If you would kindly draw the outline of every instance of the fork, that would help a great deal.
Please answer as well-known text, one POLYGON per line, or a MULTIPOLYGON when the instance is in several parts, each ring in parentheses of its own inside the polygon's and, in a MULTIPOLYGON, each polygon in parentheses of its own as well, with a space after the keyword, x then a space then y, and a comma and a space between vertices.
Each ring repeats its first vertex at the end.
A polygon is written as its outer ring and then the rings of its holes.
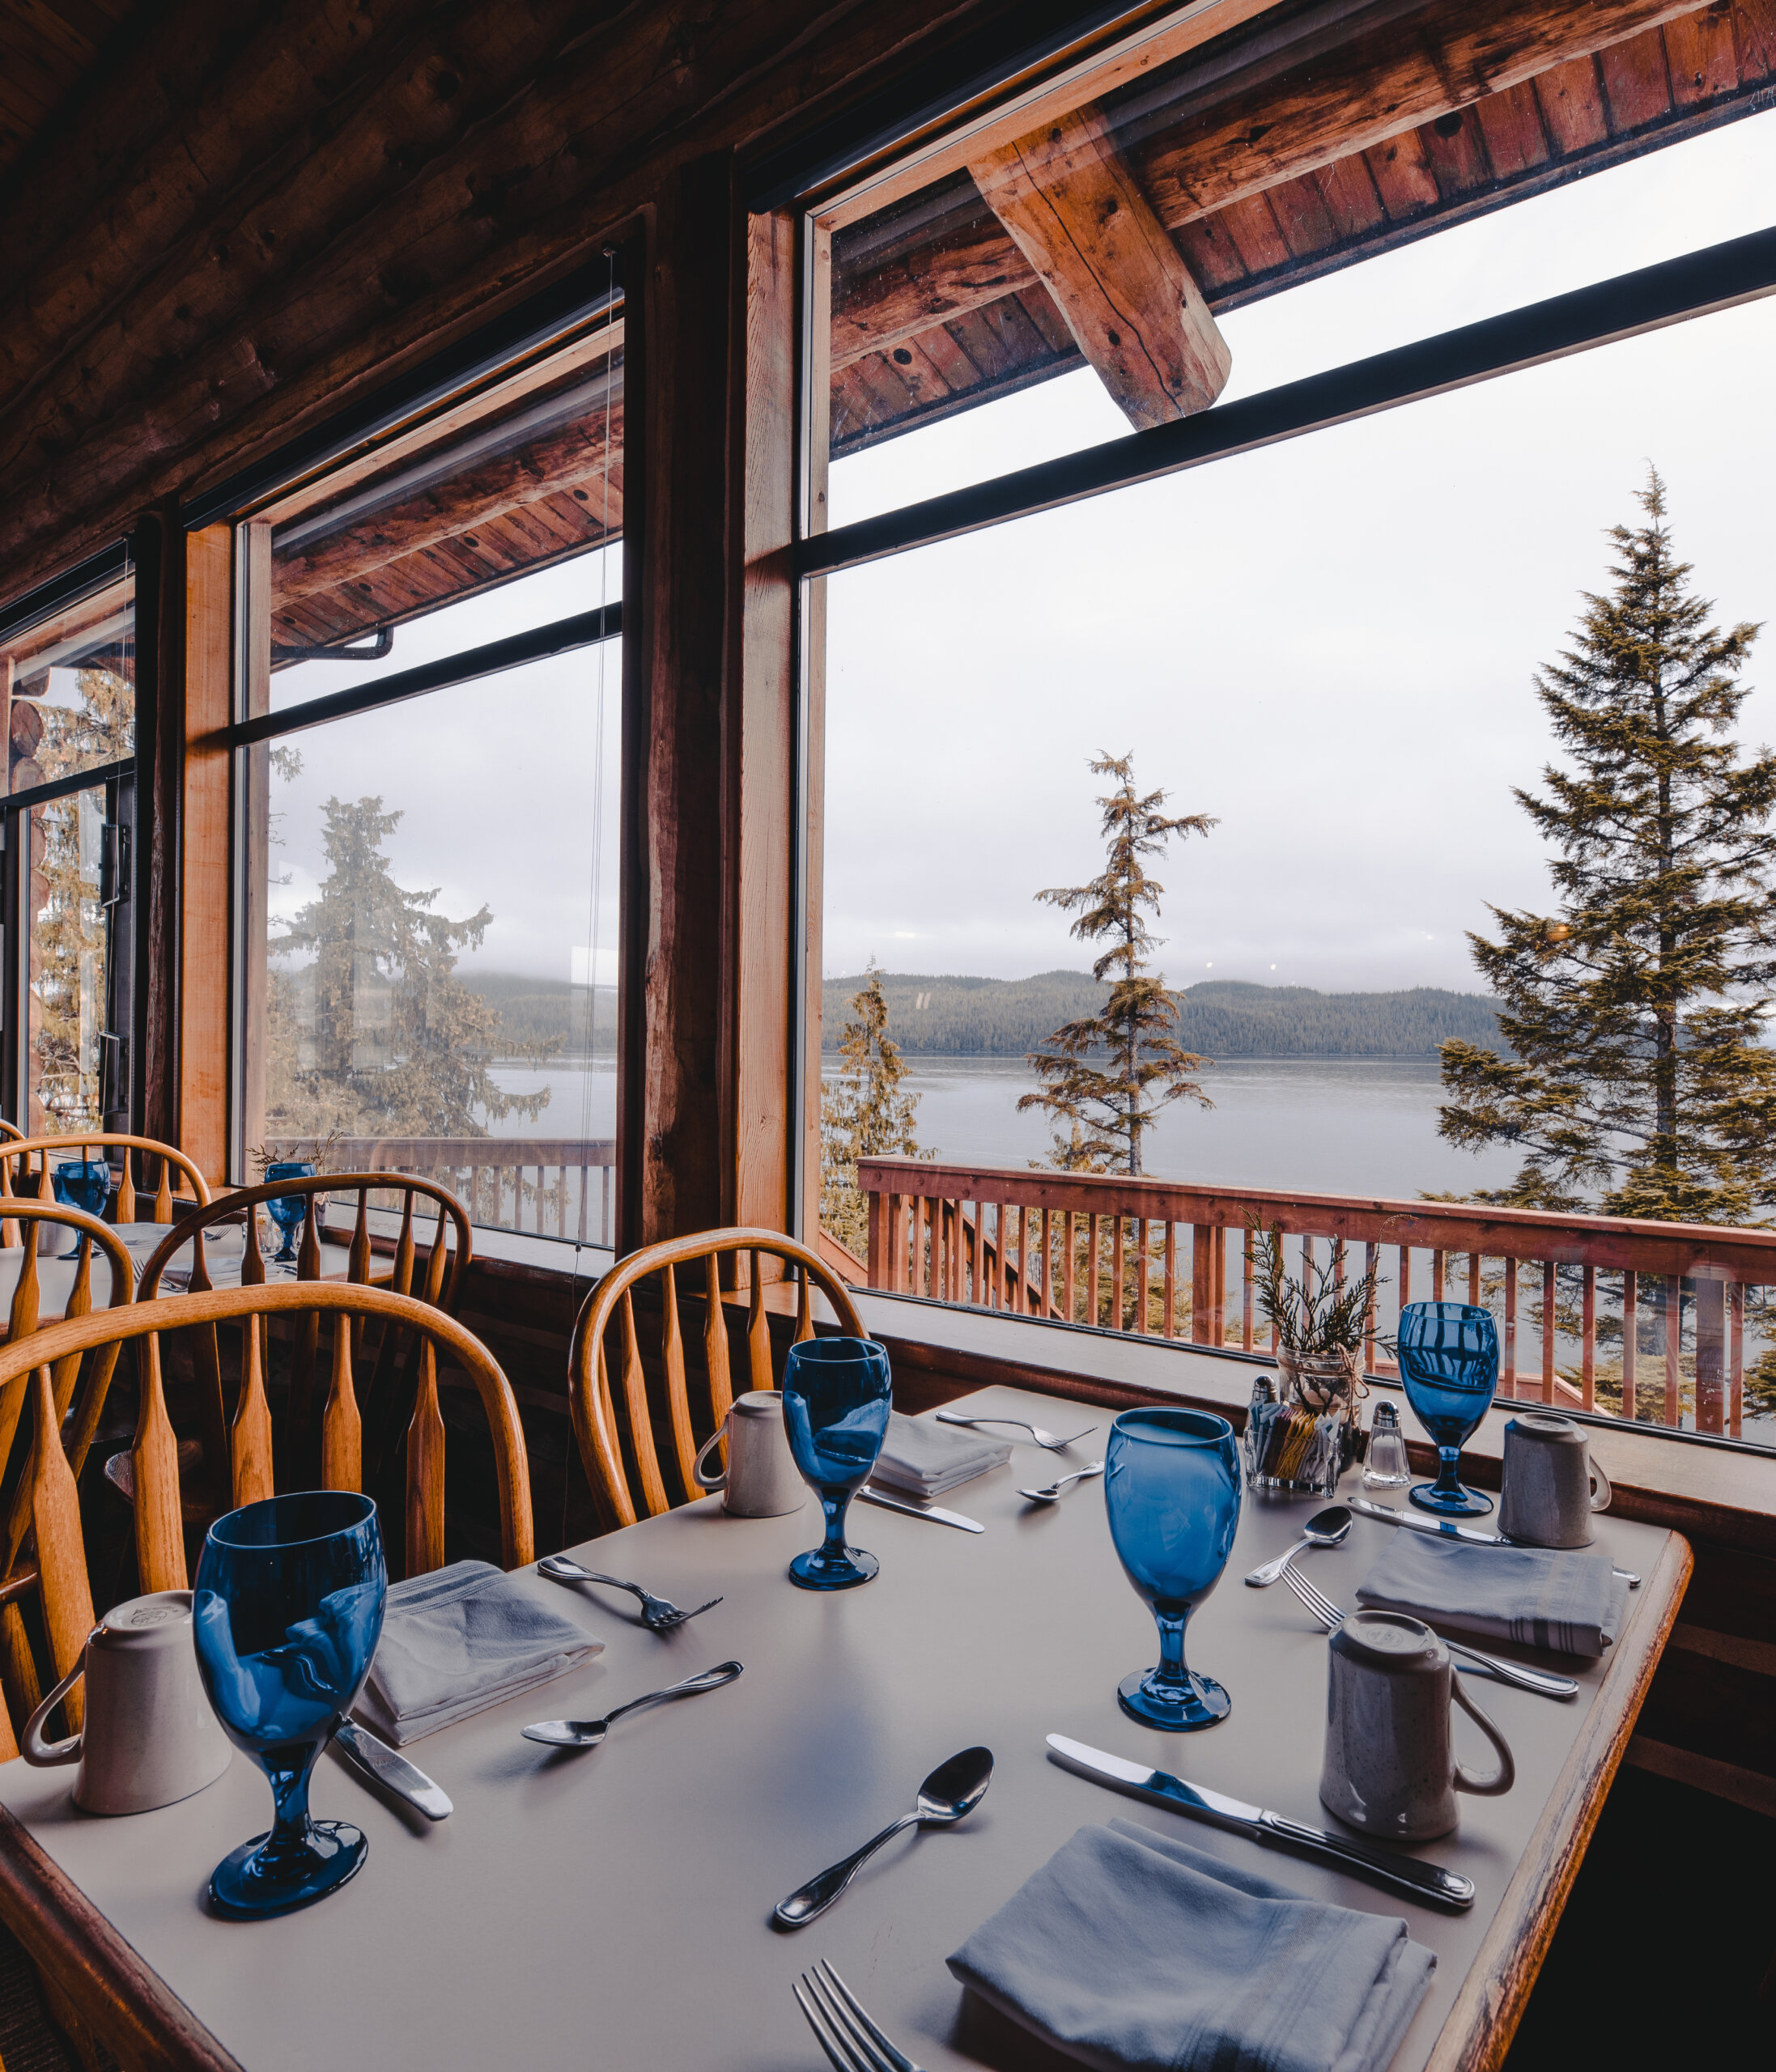
POLYGON ((811 2030, 836 2072, 923 2072, 921 2069, 900 2051, 869 2016, 831 1964, 822 1959, 812 1972, 805 1972, 792 1989, 811 2030))
MULTIPOLYGON (((1451 1654, 1478 1667, 1498 1680, 1551 1698, 1569 1700, 1576 1696, 1579 1687, 1574 1679, 1506 1662, 1440 1636, 1451 1654)), ((1294 1567, 1291 1563, 1282 1570, 1282 1579, 1309 1611, 1331 1632, 1340 1626, 1347 1615, 1294 1567)))
POLYGON ((1022 1420, 991 1416, 972 1417, 939 1409, 936 1415, 937 1421, 954 1425, 970 1427, 984 1424, 1010 1425, 1027 1431, 1035 1443, 1050 1451, 1061 1450, 1090 1435, 1098 1428, 1091 1426, 1065 1440, 1042 1428, 1022 1420))
POLYGON ((563 1555, 556 1554, 537 1561, 537 1573, 563 1584, 588 1581, 633 1594, 642 1604, 642 1623, 656 1633, 669 1631, 723 1601, 720 1595, 688 1611, 650 1593, 638 1584, 587 1569, 563 1555))

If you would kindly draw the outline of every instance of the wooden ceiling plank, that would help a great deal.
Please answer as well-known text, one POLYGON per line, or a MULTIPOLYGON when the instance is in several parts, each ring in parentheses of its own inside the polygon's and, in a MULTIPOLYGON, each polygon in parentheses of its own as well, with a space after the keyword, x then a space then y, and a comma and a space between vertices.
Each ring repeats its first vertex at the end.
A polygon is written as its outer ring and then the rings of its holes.
POLYGON ((1381 227, 1387 216, 1364 155, 1357 153, 1309 176, 1319 189, 1337 241, 1366 234, 1381 227))
POLYGON ((1181 254, 1114 146, 1101 111, 1090 107, 1062 116, 969 168, 978 188, 1052 296, 1084 356, 1133 427, 1143 429, 1205 410, 1220 393, 1230 370, 1231 355, 1181 254))
POLYGON ((1587 56, 1550 69, 1534 83, 1544 125, 1556 152, 1562 158, 1579 155, 1604 142, 1609 136, 1609 124, 1595 58, 1587 56))
POLYGON ((848 274, 841 263, 834 271, 831 359, 837 369, 870 352, 890 349, 942 321, 1035 282, 1035 272, 996 220, 984 210, 977 237, 967 242, 950 241, 938 251, 863 274, 848 274))
POLYGON ((1437 123, 1422 127, 1418 133, 1428 166, 1438 182, 1440 197, 1446 202, 1490 185, 1493 173, 1480 125, 1471 110, 1452 112, 1442 120, 1455 125, 1447 136, 1437 123))
POLYGON ((1292 258, 1306 258, 1337 243, 1338 231, 1314 176, 1311 174, 1284 183, 1268 192, 1266 198, 1292 258))
POLYGON ((1732 15, 1737 70, 1741 83, 1776 78, 1776 0, 1737 0, 1732 15))
POLYGON ((1210 218, 1183 227, 1176 236, 1188 266, 1210 299, 1247 277, 1247 270, 1235 245, 1217 219, 1210 218))
POLYGON ((1062 315, 1051 297, 1038 285, 1034 285, 1015 297, 1018 308, 1052 353, 1071 355, 1077 350, 1077 344, 1062 315))
POLYGON ((1673 101, 1680 107, 1693 107, 1736 91, 1740 84, 1733 13, 1718 14, 1711 9, 1665 25, 1663 34, 1673 101))
POLYGON ((1480 130, 1494 178, 1506 179, 1519 176, 1548 163, 1551 155, 1532 83, 1523 83, 1476 103, 1471 113, 1480 130))
POLYGON ((1369 148, 1362 155, 1391 223, 1402 223, 1437 206, 1440 198, 1435 176, 1429 164, 1422 141, 1417 131, 1410 131, 1369 148))
POLYGON ((1600 69, 1614 135, 1633 132, 1667 114, 1673 104, 1663 40, 1637 38, 1599 53, 1600 69))
POLYGON ((1285 266, 1291 255, 1266 194, 1260 193, 1232 205, 1221 213, 1219 220, 1234 244, 1248 274, 1262 274, 1285 266))

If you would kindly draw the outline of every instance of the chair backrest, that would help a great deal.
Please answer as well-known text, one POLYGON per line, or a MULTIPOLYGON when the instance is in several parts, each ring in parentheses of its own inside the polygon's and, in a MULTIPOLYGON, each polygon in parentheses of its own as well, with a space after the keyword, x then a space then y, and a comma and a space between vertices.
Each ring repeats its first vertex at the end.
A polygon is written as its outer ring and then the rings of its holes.
MULTIPOLYGON (((137 1220, 138 1192, 131 1171, 131 1152, 135 1153, 147 1188, 147 1160, 157 1161, 151 1221, 170 1224, 191 1204, 172 1187, 175 1168, 201 1207, 210 1203, 210 1191, 197 1166, 180 1149, 155 1139, 123 1133, 102 1132, 11 1137, 0 1141, 0 1208, 8 1196, 48 1198, 51 1195, 50 1169, 57 1152, 89 1157, 95 1150, 122 1149, 119 1183, 112 1204, 114 1221, 128 1224, 137 1220)), ((0 1247, 18 1242, 9 1213, 0 1229, 0 1247)))
POLYGON ((304 1284, 283 1281, 149 1300, 48 1326, 31 1341, 0 1349, 0 1390, 32 1366, 139 1339, 140 1408, 132 1454, 138 1569, 142 1591, 188 1588, 176 1450, 163 1386, 158 1340, 163 1332, 240 1320, 244 1323, 241 1381, 229 1434, 232 1503, 241 1505, 274 1494, 272 1429, 262 1356, 265 1323, 279 1314, 329 1311, 335 1316, 330 1384, 324 1412, 321 1487, 355 1490, 362 1486, 362 1429, 354 1379, 351 1319, 360 1318, 414 1334, 420 1344, 414 1408, 406 1431, 404 1535, 405 1573, 419 1575, 442 1565, 444 1557, 444 1429, 439 1408, 437 1363, 440 1348, 464 1370, 480 1395, 491 1428, 495 1458, 503 1563, 508 1570, 534 1559, 534 1538, 526 1450, 515 1397, 498 1363, 478 1338, 440 1310, 411 1297, 330 1280, 304 1284))
POLYGON ((0 1140, 16 1141, 23 1140, 26 1134, 25 1131, 10 1121, 0 1117, 0 1140))
POLYGON ((570 1394, 574 1424, 588 1480, 611 1524, 627 1525, 670 1508, 654 1441, 652 1412, 635 1326, 631 1291, 636 1282, 657 1272, 662 1277, 662 1360, 668 1414, 682 1501, 700 1493, 691 1472, 696 1454, 677 1300, 676 1268, 701 1259, 705 1263, 703 1340, 712 1425, 722 1422, 733 1400, 726 1320, 720 1288, 720 1259, 745 1255, 749 1263, 748 1388, 762 1391, 775 1386, 760 1259, 772 1255, 800 1269, 797 1340, 814 1336, 810 1289, 818 1284, 848 1335, 867 1335, 856 1306, 843 1284, 813 1250, 779 1233, 735 1227, 666 1241, 630 1255, 605 1276, 584 1303, 576 1322, 570 1360, 570 1394), (626 1461, 608 1374, 605 1335, 621 1312, 624 1418, 634 1468, 633 1482, 626 1461))
MULTIPOLYGON (((471 1225, 458 1197, 436 1182, 400 1174, 361 1173, 300 1176, 238 1191, 185 1216, 144 1262, 138 1283, 138 1300, 155 1299, 164 1270, 187 1244, 193 1247, 188 1292, 201 1294, 212 1287, 202 1232, 221 1222, 240 1219, 246 1225, 241 1284, 264 1284, 267 1272, 260 1241, 258 1207, 275 1199, 305 1199, 295 1278, 300 1283, 321 1280, 323 1264, 317 1199, 356 1191, 356 1221, 347 1249, 346 1284, 371 1286, 376 1245, 369 1230, 370 1195, 400 1193, 404 1203, 398 1235, 389 1241, 389 1288, 455 1315, 473 1255, 471 1225), (421 1250, 414 1231, 416 1196, 435 1203, 437 1211, 431 1242, 421 1250), (447 1226, 454 1233, 454 1248, 446 1243, 447 1226)), ((364 1392, 368 1424, 363 1454, 374 1484, 380 1487, 401 1437, 417 1374, 397 1375, 396 1362, 405 1335, 388 1329, 364 1392)), ((219 1344, 214 1325, 205 1324, 192 1332, 193 1357, 210 1508, 217 1514, 230 1507, 229 1458, 219 1344)), ((284 1433, 295 1462, 312 1468, 319 1459, 315 1426, 319 1412, 319 1314, 312 1310, 296 1322, 289 1375, 284 1433)), ((354 1327, 354 1352, 362 1353, 365 1327, 354 1327)))

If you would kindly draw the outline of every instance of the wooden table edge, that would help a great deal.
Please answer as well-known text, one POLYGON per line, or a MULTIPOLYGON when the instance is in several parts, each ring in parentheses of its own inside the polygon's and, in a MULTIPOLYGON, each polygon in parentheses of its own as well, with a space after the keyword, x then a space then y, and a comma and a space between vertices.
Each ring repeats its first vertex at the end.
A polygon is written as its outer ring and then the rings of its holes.
POLYGON ((1612 1649, 1606 1675, 1426 2063, 1425 2072, 1493 2072, 1502 2064, 1534 1984, 1682 1602, 1694 1560, 1687 1539, 1672 1531, 1642 1589, 1646 1600, 1622 1641, 1612 1649))
POLYGON ((23 1946, 38 1972, 53 2009, 102 2041, 127 2072, 244 2072, 237 2061, 50 1858, 11 1810, 0 1804, 0 1917, 23 1946))

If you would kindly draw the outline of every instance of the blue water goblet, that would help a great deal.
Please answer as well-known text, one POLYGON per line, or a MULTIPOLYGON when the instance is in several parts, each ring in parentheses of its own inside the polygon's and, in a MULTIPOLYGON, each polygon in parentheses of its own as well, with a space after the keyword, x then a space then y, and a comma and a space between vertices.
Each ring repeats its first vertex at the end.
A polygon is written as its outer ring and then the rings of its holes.
POLYGON ((266 1769, 275 1802, 273 1828, 241 1845, 215 1866, 210 1888, 213 1906, 225 1916, 252 1919, 304 1907, 343 1883, 361 1866, 368 1846, 361 1831, 348 1823, 312 1820, 308 1810, 309 1780, 317 1759, 363 1687, 380 1635, 388 1581, 376 1503, 355 1492, 316 1491, 275 1497, 227 1514, 209 1528, 196 1579, 193 1627, 200 1675, 227 1735, 266 1769))
POLYGON ((826 1533, 822 1546, 796 1556, 788 1567, 791 1581, 805 1590, 831 1590, 856 1586, 877 1575, 880 1565, 873 1553, 846 1545, 844 1533, 848 1508, 854 1492, 869 1478, 886 1434, 892 1378, 886 1348, 876 1341, 848 1337, 822 1337, 797 1343, 788 1355, 782 1384, 785 1428, 797 1467, 822 1502, 826 1533))
POLYGON ((1408 1493, 1413 1505, 1433 1513, 1455 1517, 1482 1515, 1493 1509, 1489 1497, 1463 1486, 1459 1475, 1461 1447, 1480 1424, 1493 1399, 1498 1373, 1498 1339, 1493 1318, 1485 1308, 1455 1302, 1405 1304, 1401 1310, 1397 1344, 1400 1371, 1408 1401, 1439 1452, 1439 1472, 1434 1483, 1415 1485, 1408 1493))
MULTIPOLYGON (((52 1187, 57 1200, 96 1216, 101 1215, 109 1197, 112 1185, 110 1167, 104 1160, 74 1160, 57 1162, 52 1176, 52 1187)), ((66 1259, 79 1259, 89 1242, 85 1233, 79 1234, 69 1251, 59 1256, 66 1259)))
POLYGON ((1213 1414, 1182 1408, 1146 1408, 1124 1412, 1114 1420, 1107 1450, 1105 1498, 1112 1541, 1129 1582, 1153 1611, 1160 1637, 1161 1661, 1152 1669, 1130 1673, 1117 1687, 1122 1709, 1144 1723, 1170 1731, 1189 1731, 1213 1725, 1229 1714, 1232 1700, 1221 1684, 1188 1667, 1184 1658, 1185 1623, 1217 1584, 1230 1554, 1240 1514, 1242 1482, 1238 1445, 1230 1423, 1213 1414))
MULTIPOLYGON (((271 1263, 294 1266, 299 1262, 295 1236, 309 1212, 313 1197, 308 1195, 294 1195, 269 1199, 266 1206, 283 1235, 283 1243, 271 1263)), ((265 1170, 266 1183, 314 1174, 317 1168, 312 1161, 284 1161, 269 1163, 265 1170)))

